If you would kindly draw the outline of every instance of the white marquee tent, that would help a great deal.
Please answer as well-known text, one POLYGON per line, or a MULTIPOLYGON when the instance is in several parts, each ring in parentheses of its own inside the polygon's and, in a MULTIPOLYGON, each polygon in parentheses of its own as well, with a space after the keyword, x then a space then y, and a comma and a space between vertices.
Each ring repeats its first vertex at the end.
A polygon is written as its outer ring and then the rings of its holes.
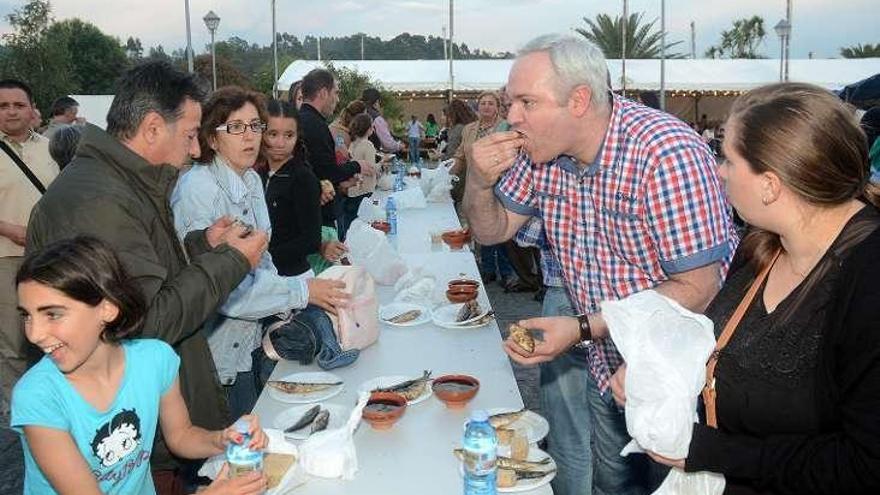
MULTIPOLYGON (((743 91, 779 80, 779 59, 737 60, 717 59, 675 59, 666 61, 666 91, 743 91)), ((347 68, 370 76, 384 85, 387 90, 398 92, 435 92, 448 90, 448 62, 443 60, 367 60, 363 61, 332 61, 333 66, 347 68)), ((866 59, 818 59, 790 61, 790 80, 813 83, 829 89, 837 89, 880 72, 880 58, 866 59)), ((499 89, 505 83, 513 60, 460 60, 454 62, 455 90, 468 92, 499 89)), ((627 90, 656 91, 660 86, 660 60, 628 60, 626 64, 627 78, 627 90)), ((285 91, 294 82, 316 67, 323 67, 325 62, 300 60, 290 64, 279 78, 278 88, 285 91)), ((621 88, 621 60, 608 60, 614 90, 621 88)))

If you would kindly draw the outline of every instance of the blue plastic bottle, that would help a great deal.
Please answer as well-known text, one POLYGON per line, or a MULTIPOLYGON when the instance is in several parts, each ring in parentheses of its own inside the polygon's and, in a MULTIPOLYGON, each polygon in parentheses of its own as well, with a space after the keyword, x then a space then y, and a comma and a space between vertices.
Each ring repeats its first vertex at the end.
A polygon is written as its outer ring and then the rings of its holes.
POLYGON ((226 452, 226 458, 229 465, 229 477, 234 478, 248 473, 252 471, 263 471, 263 452, 249 449, 248 445, 252 439, 249 433, 249 421, 240 419, 233 425, 238 433, 242 434, 243 440, 241 444, 230 443, 227 447, 226 452))
POLYGON ((388 196, 386 204, 386 219, 390 227, 388 235, 397 235, 397 222, 398 214, 397 210, 396 203, 393 196, 388 196))
POLYGON ((399 159, 395 158, 394 165, 394 181, 393 190, 396 192, 401 191, 405 189, 404 177, 405 173, 405 167, 399 159))
POLYGON ((488 413, 484 410, 476 410, 471 413, 470 419, 466 427, 463 440, 464 456, 463 468, 464 488, 464 495, 493 495, 497 494, 496 485, 496 459, 497 439, 495 431, 488 421, 488 413))

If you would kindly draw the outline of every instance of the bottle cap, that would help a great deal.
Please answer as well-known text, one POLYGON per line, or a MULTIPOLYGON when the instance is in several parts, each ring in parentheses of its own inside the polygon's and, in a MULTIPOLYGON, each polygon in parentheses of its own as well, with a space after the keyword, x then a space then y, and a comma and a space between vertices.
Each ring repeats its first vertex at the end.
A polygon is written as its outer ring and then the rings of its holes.
POLYGON ((488 421, 488 414, 486 410, 478 409, 472 411, 470 417, 470 421, 480 422, 484 422, 488 421))

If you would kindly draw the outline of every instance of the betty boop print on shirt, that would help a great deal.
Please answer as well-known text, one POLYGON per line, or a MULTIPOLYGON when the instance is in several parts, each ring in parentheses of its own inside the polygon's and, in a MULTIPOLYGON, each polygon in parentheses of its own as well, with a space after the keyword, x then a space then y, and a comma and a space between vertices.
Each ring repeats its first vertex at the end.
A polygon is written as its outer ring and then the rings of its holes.
POLYGON ((120 413, 116 414, 110 421, 97 430, 91 445, 93 453, 104 467, 111 467, 135 450, 141 442, 140 419, 134 408, 130 410, 123 409, 120 413))

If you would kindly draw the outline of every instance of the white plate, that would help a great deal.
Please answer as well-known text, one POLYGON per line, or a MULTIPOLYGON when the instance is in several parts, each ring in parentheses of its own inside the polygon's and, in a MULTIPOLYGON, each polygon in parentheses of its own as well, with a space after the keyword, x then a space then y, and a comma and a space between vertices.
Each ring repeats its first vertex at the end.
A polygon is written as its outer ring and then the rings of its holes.
MULTIPOLYGON (((550 483, 555 477, 557 466, 554 460, 551 457, 549 463, 541 469, 545 470, 552 470, 554 471, 541 478, 520 480, 512 487, 497 488, 497 492, 502 493, 512 493, 529 491, 550 483)), ((535 446, 531 446, 529 450, 528 460, 535 461, 550 457, 547 453, 535 446)))
MULTIPOLYGON (((274 426, 283 432, 287 428, 294 424, 310 409, 316 405, 304 405, 294 406, 286 410, 277 416, 274 422, 274 426)), ((331 403, 320 404, 320 408, 329 410, 330 416, 327 429, 333 429, 341 427, 347 420, 351 413, 351 409, 343 406, 331 403)), ((306 427, 295 432, 288 433, 284 433, 285 438, 296 440, 303 440, 309 437, 310 433, 310 427, 306 427)))
MULTIPOLYGON (((524 433, 530 443, 536 443, 543 439, 549 432, 549 424, 546 419, 530 410, 527 410, 520 418, 505 427, 514 429, 521 433, 524 433)), ((513 408, 494 408, 487 411, 490 416, 496 414, 518 411, 513 408)))
MULTIPOLYGON (((304 394, 289 394, 268 385, 265 387, 269 389, 269 396, 274 399, 283 402, 295 404, 300 404, 318 402, 329 399, 340 393, 344 387, 344 383, 321 391, 304 394)), ((342 382, 341 378, 334 374, 326 372, 301 372, 284 376, 277 379, 277 381, 303 382, 310 383, 329 383, 342 382)))
MULTIPOLYGON (((364 392, 368 393, 377 388, 383 388, 388 387, 417 377, 415 376, 393 375, 395 376, 382 376, 368 380, 360 385, 358 389, 359 393, 364 392)), ((422 394, 414 399, 415 400, 408 401, 408 405, 416 404, 424 401, 432 395, 432 385, 430 379, 422 394)))
POLYGON ((433 322, 439 326, 446 328, 473 328, 474 326, 468 324, 475 322, 487 314, 490 306, 486 303, 478 300, 481 310, 478 316, 472 318, 461 322, 456 321, 457 314, 464 305, 464 303, 454 304, 447 304, 439 307, 433 311, 433 322))
POLYGON ((406 327, 420 325, 431 321, 431 313, 429 309, 421 305, 409 303, 390 303, 379 308, 378 315, 381 322, 391 326, 406 327), (414 320, 404 323, 395 323, 387 320, 411 310, 416 310, 421 311, 421 315, 414 320))

